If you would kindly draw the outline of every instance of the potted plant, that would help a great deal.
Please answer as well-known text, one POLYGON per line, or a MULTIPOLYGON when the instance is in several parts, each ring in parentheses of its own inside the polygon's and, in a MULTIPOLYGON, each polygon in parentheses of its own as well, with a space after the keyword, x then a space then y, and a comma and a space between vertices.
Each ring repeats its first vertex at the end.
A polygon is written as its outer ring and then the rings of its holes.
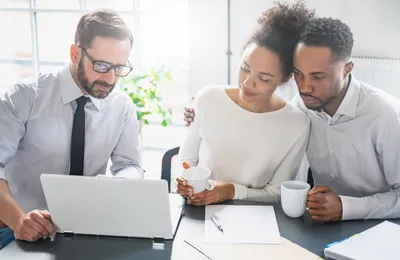
POLYGON ((140 134, 144 124, 149 124, 150 118, 160 118, 160 124, 165 127, 172 123, 172 113, 171 109, 165 107, 162 103, 162 93, 160 88, 164 82, 172 80, 171 71, 164 68, 164 65, 159 68, 152 67, 149 72, 143 73, 136 73, 132 72, 128 77, 122 79, 123 89, 129 96, 137 107, 137 118, 140 124, 139 129, 140 134))

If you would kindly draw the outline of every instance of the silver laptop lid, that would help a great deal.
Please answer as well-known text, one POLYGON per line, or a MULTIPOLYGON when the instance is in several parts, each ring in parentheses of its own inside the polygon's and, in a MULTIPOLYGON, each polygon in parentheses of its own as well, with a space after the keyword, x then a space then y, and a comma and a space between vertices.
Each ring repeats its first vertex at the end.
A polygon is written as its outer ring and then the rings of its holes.
MULTIPOLYGON (((41 180, 47 204, 57 231, 61 233, 69 232, 75 234, 101 235, 152 238, 172 239, 176 228, 172 226, 171 209, 167 182, 162 180, 108 178, 47 174, 41 174, 41 180)), ((178 208, 180 214, 176 213, 172 215, 180 217, 182 208, 178 208)))

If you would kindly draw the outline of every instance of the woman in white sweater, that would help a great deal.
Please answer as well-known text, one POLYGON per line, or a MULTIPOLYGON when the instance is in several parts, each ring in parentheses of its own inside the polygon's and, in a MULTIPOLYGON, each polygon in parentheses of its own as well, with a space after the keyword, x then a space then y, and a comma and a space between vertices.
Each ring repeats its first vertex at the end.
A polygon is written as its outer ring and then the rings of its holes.
POLYGON ((273 93, 282 84, 288 81, 292 75, 293 53, 302 27, 315 13, 305 8, 304 3, 291 4, 279 4, 263 13, 259 20, 259 27, 251 38, 242 55, 238 78, 239 86, 210 86, 202 88, 196 95, 193 106, 196 117, 188 128, 188 133, 180 149, 180 159, 187 162, 192 166, 205 166, 211 169, 211 178, 216 181, 215 189, 195 194, 182 178, 177 178, 178 186, 178 193, 188 198, 188 202, 194 205, 206 205, 232 199, 277 202, 280 198, 280 184, 284 181, 294 179, 304 157, 310 129, 310 121, 305 114, 273 93))

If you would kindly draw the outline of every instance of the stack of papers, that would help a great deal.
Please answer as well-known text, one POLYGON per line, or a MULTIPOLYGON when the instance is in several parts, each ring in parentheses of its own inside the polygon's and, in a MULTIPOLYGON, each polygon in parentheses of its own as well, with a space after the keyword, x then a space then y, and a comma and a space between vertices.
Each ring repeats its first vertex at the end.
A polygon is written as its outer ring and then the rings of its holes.
POLYGON ((333 246, 329 247, 324 250, 325 256, 337 260, 348 260, 359 259, 366 260, 389 259, 397 259, 399 250, 398 250, 400 238, 400 225, 387 221, 381 223, 340 243, 334 244, 333 246))

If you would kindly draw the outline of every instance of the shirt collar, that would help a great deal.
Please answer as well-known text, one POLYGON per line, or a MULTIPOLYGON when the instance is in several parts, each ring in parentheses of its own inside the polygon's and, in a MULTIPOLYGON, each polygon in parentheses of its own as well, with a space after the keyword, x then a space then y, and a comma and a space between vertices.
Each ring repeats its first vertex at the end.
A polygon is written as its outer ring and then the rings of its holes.
MULTIPOLYGON (((79 87, 75 82, 72 77, 72 75, 70 69, 70 64, 69 64, 63 68, 60 73, 60 82, 59 84, 61 89, 62 101, 64 105, 65 105, 71 102, 84 95, 84 93, 83 93, 79 87)), ((93 97, 89 95, 85 95, 85 96, 89 97, 91 101, 94 105, 97 110, 100 111, 101 105, 101 100, 93 97)))
POLYGON ((340 115, 344 115, 355 119, 359 99, 360 91, 360 82, 352 75, 349 76, 350 83, 347 90, 346 94, 339 107, 335 114, 340 115))
POLYGON ((318 112, 307 108, 299 95, 296 97, 299 104, 303 111, 310 116, 312 115, 316 115, 321 118, 325 120, 335 118, 337 119, 340 115, 344 115, 355 119, 359 98, 361 85, 359 81, 351 74, 349 79, 350 81, 348 89, 345 96, 340 105, 338 109, 333 117, 331 117, 323 111, 318 112))

